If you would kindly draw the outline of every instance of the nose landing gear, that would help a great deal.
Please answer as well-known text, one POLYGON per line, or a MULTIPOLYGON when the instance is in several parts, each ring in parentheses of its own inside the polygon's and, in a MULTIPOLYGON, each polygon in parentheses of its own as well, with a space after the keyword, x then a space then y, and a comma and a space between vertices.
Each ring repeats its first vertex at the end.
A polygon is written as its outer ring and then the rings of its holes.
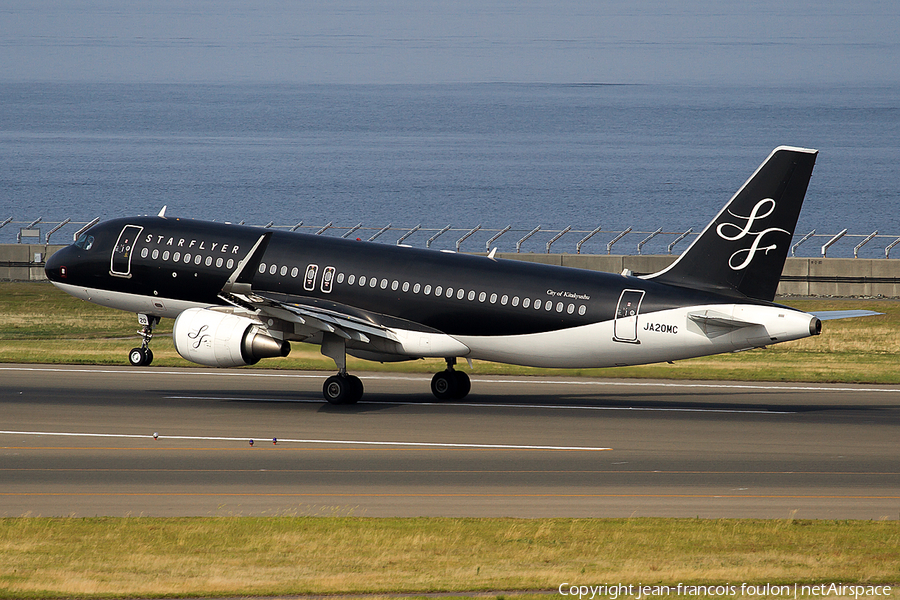
POLYGON ((143 314, 138 314, 138 322, 142 325, 142 329, 138 333, 142 339, 142 343, 140 347, 134 348, 129 352, 129 361, 132 366, 149 366, 152 362, 153 358, 153 354, 149 347, 149 343, 153 336, 152 332, 154 327, 160 322, 160 317, 143 314))

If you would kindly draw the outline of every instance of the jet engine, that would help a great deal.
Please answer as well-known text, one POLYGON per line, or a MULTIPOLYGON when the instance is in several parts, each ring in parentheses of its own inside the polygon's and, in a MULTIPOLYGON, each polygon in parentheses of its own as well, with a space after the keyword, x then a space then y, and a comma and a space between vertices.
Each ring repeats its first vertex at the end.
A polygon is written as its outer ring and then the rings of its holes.
POLYGON ((269 335, 261 324, 245 316, 199 308, 193 308, 184 311, 176 318, 173 329, 173 338, 176 349, 183 358, 192 362, 209 366, 228 367, 256 364, 262 358, 287 356, 290 351, 290 342, 275 339, 269 335))

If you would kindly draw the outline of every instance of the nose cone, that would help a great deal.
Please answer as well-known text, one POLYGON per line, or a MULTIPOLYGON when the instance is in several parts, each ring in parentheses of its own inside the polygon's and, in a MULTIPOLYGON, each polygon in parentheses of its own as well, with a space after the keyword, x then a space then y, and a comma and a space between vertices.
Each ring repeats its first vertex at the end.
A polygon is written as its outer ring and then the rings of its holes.
POLYGON ((59 250, 47 259, 45 266, 45 273, 48 279, 52 282, 65 282, 68 277, 68 264, 72 257, 72 248, 69 246, 59 250))

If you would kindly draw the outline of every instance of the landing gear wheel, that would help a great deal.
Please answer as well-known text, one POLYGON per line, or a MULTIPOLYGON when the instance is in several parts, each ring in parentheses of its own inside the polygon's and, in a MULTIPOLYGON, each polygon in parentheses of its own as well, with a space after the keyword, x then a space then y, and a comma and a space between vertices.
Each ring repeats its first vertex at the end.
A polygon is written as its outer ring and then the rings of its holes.
POLYGON ((465 372, 459 371, 452 371, 456 379, 457 385, 457 389, 454 398, 458 400, 466 397, 471 389, 471 382, 469 377, 465 372))
POLYGON ((432 393, 439 400, 447 400, 455 398, 459 387, 459 381, 456 376, 456 371, 446 370, 437 373, 433 376, 431 384, 432 393))
POLYGON ((153 359, 153 354, 149 349, 141 348, 133 348, 129 353, 129 361, 132 366, 146 366, 150 365, 153 359))
POLYGON ((464 372, 448 369, 434 374, 431 384, 431 388, 435 397, 440 400, 458 400, 466 397, 471 389, 471 382, 467 374, 464 372))
POLYGON ((361 380, 356 376, 344 374, 338 374, 327 378, 323 386, 323 394, 325 398, 329 403, 337 405, 356 404, 362 396, 364 389, 361 380))

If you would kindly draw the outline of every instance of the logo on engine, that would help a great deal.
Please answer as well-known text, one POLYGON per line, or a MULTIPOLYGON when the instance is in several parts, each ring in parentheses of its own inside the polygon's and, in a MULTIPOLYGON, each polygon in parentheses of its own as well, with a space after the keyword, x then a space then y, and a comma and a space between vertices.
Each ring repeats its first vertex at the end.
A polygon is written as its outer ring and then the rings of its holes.
POLYGON ((210 326, 207 325, 202 325, 197 331, 193 331, 187 334, 188 338, 196 341, 192 344, 193 349, 198 349, 202 344, 207 343, 208 346, 207 340, 211 337, 206 332, 210 326))
POLYGON ((761 251, 768 255, 769 251, 777 248, 777 244, 771 244, 767 246, 761 246, 762 238, 769 233, 780 232, 791 236, 790 232, 780 228, 769 228, 758 231, 752 231, 755 222, 764 219, 772 214, 777 206, 773 198, 765 198, 756 203, 749 216, 737 215, 729 210, 728 214, 740 220, 747 221, 742 226, 738 224, 729 222, 720 223, 715 230, 720 238, 729 241, 736 241, 749 236, 754 236, 750 247, 735 251, 730 257, 728 263, 731 269, 737 271, 745 269, 755 257, 757 252, 761 251), (730 236, 725 233, 725 227, 734 228, 738 232, 730 236), (739 260, 744 259, 736 265, 739 260))

